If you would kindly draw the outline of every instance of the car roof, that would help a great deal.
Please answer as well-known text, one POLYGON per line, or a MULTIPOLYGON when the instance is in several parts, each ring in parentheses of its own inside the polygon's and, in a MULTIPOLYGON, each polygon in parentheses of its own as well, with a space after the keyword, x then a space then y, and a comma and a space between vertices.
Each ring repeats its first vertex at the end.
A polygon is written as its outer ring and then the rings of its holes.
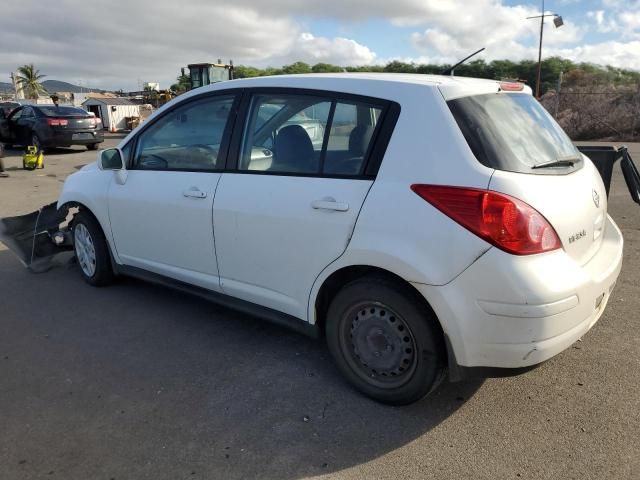
MULTIPOLYGON (((496 80, 449 76, 419 74, 383 73, 364 72, 360 73, 341 73, 286 75, 281 75, 247 78, 221 82, 195 89, 182 96, 186 97, 212 91, 236 88, 265 87, 296 88, 334 91, 367 95, 367 91, 382 91, 386 92, 385 98, 392 98, 394 90, 403 85, 414 87, 424 87, 439 90, 446 100, 469 95, 495 92, 499 91, 501 81, 496 80)), ((531 88, 524 86, 523 93, 531 93, 531 88)))

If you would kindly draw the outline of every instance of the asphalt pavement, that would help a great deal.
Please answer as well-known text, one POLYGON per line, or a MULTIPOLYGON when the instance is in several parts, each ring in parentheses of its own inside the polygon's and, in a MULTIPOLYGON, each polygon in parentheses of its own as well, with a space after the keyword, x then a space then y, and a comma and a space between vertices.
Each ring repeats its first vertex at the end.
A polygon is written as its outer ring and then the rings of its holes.
MULTIPOLYGON (((92 288, 82 281, 76 265, 61 260, 50 272, 30 273, 0 244, 0 479, 157 479, 397 479, 401 478, 476 479, 640 479, 640 207, 632 203, 617 167, 608 210, 621 228, 626 241, 623 271, 603 318, 581 341, 535 370, 518 377, 443 385, 433 396, 408 407, 396 408, 380 405, 354 392, 338 373, 324 344, 191 296, 125 278, 107 288, 92 288)), ((10 178, 0 178, 0 217, 30 212, 56 199, 66 176, 95 158, 96 154, 77 147, 46 154, 44 171, 21 171, 19 151, 9 151, 5 162, 10 178)), ((640 166, 640 144, 634 144, 631 151, 640 166)), ((104 146, 114 146, 119 139, 109 134, 104 146)))

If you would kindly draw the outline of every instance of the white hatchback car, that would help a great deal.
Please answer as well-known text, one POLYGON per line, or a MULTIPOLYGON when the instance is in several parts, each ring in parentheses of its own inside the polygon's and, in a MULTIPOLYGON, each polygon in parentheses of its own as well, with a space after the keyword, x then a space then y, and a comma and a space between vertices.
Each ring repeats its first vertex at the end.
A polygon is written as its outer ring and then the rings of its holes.
POLYGON ((591 161, 579 153, 555 121, 521 84, 453 77, 376 74, 341 74, 270 77, 231 81, 196 89, 167 104, 112 149, 101 152, 97 161, 67 178, 57 207, 80 206, 73 222, 73 242, 83 277, 92 285, 104 285, 118 273, 143 278, 207 297, 326 339, 339 368, 356 388, 380 402, 402 405, 419 399, 437 387, 447 371, 453 381, 469 375, 495 376, 522 372, 558 354, 586 333, 602 315, 620 271, 623 251, 622 234, 608 214, 604 183, 591 161))

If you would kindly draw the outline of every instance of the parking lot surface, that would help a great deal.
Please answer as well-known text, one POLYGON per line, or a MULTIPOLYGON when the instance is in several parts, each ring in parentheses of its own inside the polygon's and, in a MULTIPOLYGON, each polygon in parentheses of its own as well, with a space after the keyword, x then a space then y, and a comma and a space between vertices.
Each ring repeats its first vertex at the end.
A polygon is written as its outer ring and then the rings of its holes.
MULTIPOLYGON (((608 210, 623 231, 626 243, 623 270, 607 310, 597 325, 573 347, 529 373, 518 377, 443 385, 433 396, 408 407, 390 408, 364 398, 349 387, 335 367, 324 344, 194 297, 125 278, 106 288, 92 288, 82 281, 76 265, 62 262, 46 273, 32 274, 0 244, 0 479, 281 479, 324 478, 347 479, 448 478, 497 479, 640 479, 640 208, 632 202, 616 166, 608 210)), ((97 156, 77 146, 45 155, 45 170, 21 171, 20 151, 9 151, 5 162, 10 178, 0 178, 0 217, 27 213, 56 200, 65 177, 97 156)), ((110 134, 102 147, 116 146, 119 138, 110 134)), ((640 143, 630 149, 640 165, 640 143)))

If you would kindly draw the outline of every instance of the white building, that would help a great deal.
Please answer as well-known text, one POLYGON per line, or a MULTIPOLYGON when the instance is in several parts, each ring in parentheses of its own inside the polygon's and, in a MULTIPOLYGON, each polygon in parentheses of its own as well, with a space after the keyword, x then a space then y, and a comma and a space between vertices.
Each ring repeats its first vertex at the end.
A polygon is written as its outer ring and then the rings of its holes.
POLYGON ((103 127, 110 131, 117 131, 127 129, 127 117, 140 117, 142 105, 136 104, 126 98, 115 97, 117 98, 89 98, 82 103, 82 107, 86 110, 93 113, 102 120, 103 127))

